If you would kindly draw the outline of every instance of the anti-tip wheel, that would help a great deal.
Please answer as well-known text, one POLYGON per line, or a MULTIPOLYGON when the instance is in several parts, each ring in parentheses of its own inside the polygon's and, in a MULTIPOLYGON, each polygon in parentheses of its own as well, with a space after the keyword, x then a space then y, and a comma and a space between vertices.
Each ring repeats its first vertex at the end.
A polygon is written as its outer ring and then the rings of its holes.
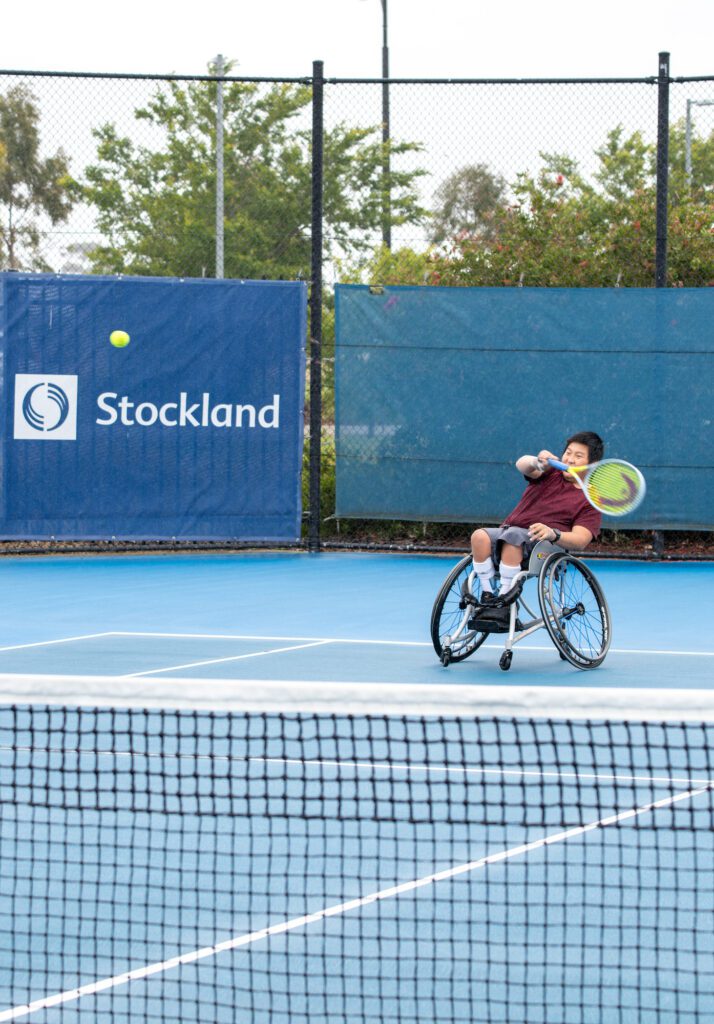
POLYGON ((443 666, 446 667, 448 666, 451 660, 451 648, 447 646, 442 649, 441 659, 440 659, 443 666))
POLYGON ((513 652, 509 650, 508 651, 504 651, 500 658, 499 662, 499 666, 504 672, 510 669, 512 661, 513 652))

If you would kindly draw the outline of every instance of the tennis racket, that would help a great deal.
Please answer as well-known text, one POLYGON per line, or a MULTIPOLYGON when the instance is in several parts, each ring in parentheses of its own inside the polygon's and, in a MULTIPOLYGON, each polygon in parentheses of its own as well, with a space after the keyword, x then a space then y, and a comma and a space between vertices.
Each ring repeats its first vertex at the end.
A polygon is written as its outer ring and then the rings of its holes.
POLYGON ((628 514, 637 508, 645 497, 646 483, 641 471, 628 462, 614 459, 608 459, 587 466, 571 466, 554 459, 548 459, 548 463, 555 468, 571 474, 575 477, 585 496, 592 506, 604 514, 617 517, 628 514))

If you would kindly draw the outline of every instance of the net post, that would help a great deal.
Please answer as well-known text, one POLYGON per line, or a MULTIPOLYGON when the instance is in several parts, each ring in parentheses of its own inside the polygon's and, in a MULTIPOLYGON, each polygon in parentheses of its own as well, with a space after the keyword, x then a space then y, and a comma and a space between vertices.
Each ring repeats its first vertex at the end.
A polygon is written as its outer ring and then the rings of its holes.
POLYGON ((658 121, 656 171, 656 242, 655 287, 667 287, 668 179, 669 117, 670 53, 660 51, 658 67, 658 121))
POLYGON ((312 79, 312 175, 311 255, 310 322, 310 418, 308 544, 309 551, 320 551, 320 511, 322 400, 321 350, 322 346, 322 299, 323 277, 322 273, 323 217, 323 142, 324 120, 324 92, 323 61, 314 61, 312 79))

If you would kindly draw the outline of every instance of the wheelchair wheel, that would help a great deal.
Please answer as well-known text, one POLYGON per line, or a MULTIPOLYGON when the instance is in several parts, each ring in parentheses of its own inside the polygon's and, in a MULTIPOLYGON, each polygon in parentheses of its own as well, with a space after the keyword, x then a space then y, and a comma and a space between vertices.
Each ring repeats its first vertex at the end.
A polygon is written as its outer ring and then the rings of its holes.
POLYGON ((580 559, 567 553, 554 552, 545 562, 538 578, 538 598, 545 625, 561 657, 580 669, 590 669, 602 664, 611 643, 610 612, 603 592, 594 574, 580 559))
MULTIPOLYGON (((449 574, 441 587, 434 604, 431 617, 431 636, 435 651, 444 665, 453 662, 461 661, 470 656, 485 640, 488 634, 469 629, 467 623, 473 611, 473 606, 464 599, 471 593, 469 589, 469 578, 472 567, 472 556, 465 556, 449 574)), ((480 588, 476 580, 475 585, 476 592, 473 596, 478 597, 480 588)))

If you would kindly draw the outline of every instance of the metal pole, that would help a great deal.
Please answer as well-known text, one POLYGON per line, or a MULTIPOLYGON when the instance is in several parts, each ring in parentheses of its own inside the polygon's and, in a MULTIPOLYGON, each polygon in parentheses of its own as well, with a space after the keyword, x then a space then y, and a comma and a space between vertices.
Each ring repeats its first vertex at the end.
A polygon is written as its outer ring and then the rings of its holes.
MULTIPOLYGON (((663 288, 667 287, 667 241, 668 219, 668 164, 669 142, 669 76, 670 72, 669 53, 662 51, 659 55, 658 74, 658 123, 656 173, 656 239, 655 288, 663 288)), ((664 551, 664 531, 654 529, 652 535, 653 553, 655 557, 662 558, 664 551)), ((658 308, 658 322, 661 314, 658 308)))
POLYGON ((222 280, 224 276, 224 134, 223 91, 224 59, 220 53, 215 60, 215 74, 217 78, 216 121, 216 212, 215 235, 215 277, 222 280))
POLYGON ((388 0, 381 0, 383 18, 382 43, 382 116, 383 166, 383 184, 382 237, 385 248, 391 249, 391 185, 390 178, 391 174, 390 163, 390 106, 389 73, 388 22, 388 0))
POLYGON ((324 81, 322 61, 314 61, 313 65, 312 86, 312 187, 310 325, 310 420, 308 550, 320 551, 321 504, 320 500, 321 468, 322 397, 321 352, 322 346, 322 301, 323 279, 322 267, 323 225, 323 145, 324 123, 324 81))
POLYGON ((686 121, 685 144, 685 167, 688 186, 691 188, 693 180, 692 161, 692 119, 691 108, 694 106, 709 106, 714 105, 714 100, 694 100, 688 99, 686 102, 686 121))
POLYGON ((669 110, 670 56, 668 52, 660 52, 659 56, 658 99, 657 171, 656 194, 656 242, 655 287, 667 287, 667 241, 668 219, 668 169, 669 147, 669 110))
POLYGON ((692 101, 687 98, 686 105, 686 119, 685 142, 685 168, 688 186, 690 189, 692 184, 691 144, 691 111, 692 101))

